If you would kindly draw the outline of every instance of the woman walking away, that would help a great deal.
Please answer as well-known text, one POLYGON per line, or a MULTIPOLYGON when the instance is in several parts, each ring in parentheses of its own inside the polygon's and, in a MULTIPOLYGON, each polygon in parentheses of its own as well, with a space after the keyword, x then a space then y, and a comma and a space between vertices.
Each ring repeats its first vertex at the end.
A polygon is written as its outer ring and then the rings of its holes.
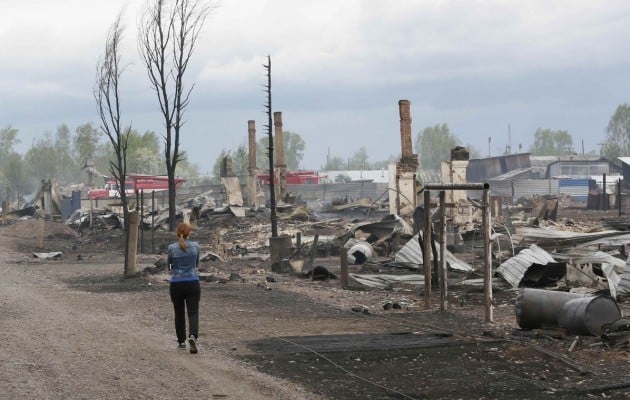
POLYGON ((168 263, 171 276, 170 285, 170 296, 174 306, 175 318, 175 326, 179 349, 186 349, 186 313, 188 317, 189 336, 188 337, 189 351, 193 354, 197 353, 197 343, 199 324, 200 285, 197 266, 199 261, 199 243, 188 240, 193 230, 189 223, 180 223, 175 231, 179 241, 168 245, 168 263))

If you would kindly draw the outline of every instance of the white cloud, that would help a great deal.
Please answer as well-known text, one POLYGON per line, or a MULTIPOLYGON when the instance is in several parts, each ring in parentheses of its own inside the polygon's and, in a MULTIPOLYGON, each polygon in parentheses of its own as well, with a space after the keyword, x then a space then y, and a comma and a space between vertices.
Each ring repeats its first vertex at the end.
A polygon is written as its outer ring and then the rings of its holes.
MULTIPOLYGON (((324 125, 328 142, 344 137, 353 129, 345 120, 355 120, 368 143, 379 143, 377 138, 397 123, 395 105, 399 98, 409 98, 417 114, 414 119, 417 129, 430 123, 451 122, 461 135, 486 137, 489 131, 507 125, 507 119, 522 119, 523 141, 536 125, 574 126, 577 132, 590 121, 592 131, 599 128, 619 102, 627 101, 630 83, 626 77, 630 61, 625 42, 630 33, 630 5, 627 1, 545 0, 342 0, 297 1, 293 0, 223 0, 208 20, 191 64, 189 85, 195 82, 190 125, 213 125, 201 118, 219 118, 224 130, 216 140, 241 135, 241 125, 261 112, 265 79, 262 64, 268 54, 272 56, 274 101, 294 124, 290 129, 320 138, 314 124, 330 116, 324 125), (200 112, 210 108, 222 111, 218 114, 200 112)), ((126 5, 123 59, 130 65, 123 79, 129 112, 146 113, 156 108, 136 48, 136 22, 143 0, 3 0, 0 16, 0 103, 0 124, 27 125, 29 120, 9 120, 29 113, 29 109, 16 109, 30 102, 56 110, 56 119, 49 122, 51 130, 65 120, 90 120, 92 115, 77 115, 76 101, 91 102, 95 63, 101 54, 107 30, 120 10, 126 5)), ((382 156, 370 156, 375 160, 395 152, 395 146, 382 156)), ((520 127, 514 122, 515 137, 520 127)))

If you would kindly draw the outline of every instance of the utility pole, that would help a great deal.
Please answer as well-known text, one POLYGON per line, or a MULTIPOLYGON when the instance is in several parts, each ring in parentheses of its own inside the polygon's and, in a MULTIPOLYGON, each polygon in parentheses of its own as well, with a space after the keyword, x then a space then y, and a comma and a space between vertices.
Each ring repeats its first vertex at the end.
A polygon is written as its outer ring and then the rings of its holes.
POLYGON ((491 142, 492 138, 490 137, 488 137, 488 157, 491 157, 491 142))

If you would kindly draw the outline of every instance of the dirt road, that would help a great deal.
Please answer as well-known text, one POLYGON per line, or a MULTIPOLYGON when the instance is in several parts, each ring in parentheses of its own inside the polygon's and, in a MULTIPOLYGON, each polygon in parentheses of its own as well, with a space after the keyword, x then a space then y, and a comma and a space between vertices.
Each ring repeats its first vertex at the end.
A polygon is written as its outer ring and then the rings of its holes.
MULTIPOLYGON (((601 348, 596 337, 581 337, 574 351, 569 350, 573 337, 560 338, 517 330, 513 308, 517 291, 508 290, 495 292, 495 324, 483 324, 483 292, 463 288, 448 314, 423 310, 422 294, 416 290, 343 290, 336 281, 319 282, 275 274, 275 282, 265 281, 271 274, 261 265, 233 258, 225 262, 212 261, 202 265, 206 271, 225 277, 238 272, 243 278, 223 282, 202 282, 199 354, 195 355, 176 349, 172 310, 165 276, 153 275, 122 279, 122 258, 116 245, 119 232, 99 232, 98 237, 79 237, 63 225, 30 220, 0 229, 0 399, 380 399, 571 399, 589 396, 624 399, 630 396, 629 356, 627 350, 601 348), (33 251, 64 251, 61 260, 44 260, 31 257, 33 251), (403 305, 401 309, 383 309, 384 299, 403 305)), ((141 255, 138 270, 152 265, 158 255, 141 255)), ((626 315, 630 312, 627 302, 621 305, 626 315)))
MULTIPOLYGON (((200 354, 196 355, 177 349, 173 334, 171 307, 166 286, 162 285, 156 289, 145 282, 130 282, 147 286, 146 290, 128 287, 116 281, 120 264, 98 266, 74 264, 1 264, 0 269, 0 385, 0 399, 209 399, 218 398, 241 399, 305 399, 314 398, 292 384, 266 376, 222 355, 220 351, 211 347, 207 337, 200 340, 200 354)), ((206 296, 201 308, 208 310, 210 299, 206 296)))

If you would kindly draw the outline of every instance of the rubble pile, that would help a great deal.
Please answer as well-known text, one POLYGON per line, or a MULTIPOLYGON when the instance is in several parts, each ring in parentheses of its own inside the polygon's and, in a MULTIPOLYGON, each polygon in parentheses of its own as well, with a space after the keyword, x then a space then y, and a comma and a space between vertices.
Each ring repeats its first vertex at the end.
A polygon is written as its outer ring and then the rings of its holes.
MULTIPOLYGON (((513 205, 504 207, 501 214, 492 219, 491 249, 493 264, 493 286, 498 290, 538 288, 592 296, 606 295, 621 303, 630 296, 630 266, 626 264, 630 236, 624 231, 604 228, 605 221, 596 219, 580 220, 573 214, 569 217, 562 215, 568 200, 564 197, 532 196, 522 198, 513 205)), ((290 203, 280 203, 277 210, 279 235, 290 239, 290 254, 284 262, 288 271, 310 282, 334 280, 340 275, 340 250, 346 249, 349 274, 349 286, 363 290, 416 291, 424 284, 422 233, 412 221, 401 216, 378 212, 381 206, 370 199, 344 200, 325 207, 318 203, 308 204, 297 198, 290 203)), ((190 221, 197 228, 195 233, 204 253, 200 267, 206 281, 223 283, 253 281, 267 288, 278 280, 268 275, 270 259, 270 211, 264 207, 257 209, 243 207, 242 200, 238 195, 209 191, 179 200, 176 214, 179 221, 190 221)), ((471 219, 458 225, 448 225, 445 256, 451 285, 456 289, 481 287, 484 265, 479 211, 474 211, 471 219)), ((108 251, 99 241, 109 240, 120 246, 120 231, 123 225, 120 205, 112 204, 104 208, 78 209, 65 223, 77 236, 77 241, 108 251)), ((167 209, 142 207, 141 236, 157 236, 157 243, 152 244, 153 251, 162 254, 167 244, 173 240, 167 225, 167 209)), ((43 216, 36 206, 10 213, 5 223, 28 219, 35 221, 43 216)), ((30 246, 33 254, 55 254, 54 259, 65 257, 66 249, 30 246)), ((144 269, 144 274, 165 275, 164 260, 158 255, 158 259, 144 269)), ((399 300, 382 300, 389 311, 398 309, 399 300)), ((433 261, 440 259, 438 237, 434 236, 433 261)), ((451 301, 461 305, 465 297, 454 293, 451 301)), ((432 225, 438 226, 438 212, 434 211, 431 217, 432 225)), ((432 282, 437 282, 437 264, 432 267, 432 282)))

